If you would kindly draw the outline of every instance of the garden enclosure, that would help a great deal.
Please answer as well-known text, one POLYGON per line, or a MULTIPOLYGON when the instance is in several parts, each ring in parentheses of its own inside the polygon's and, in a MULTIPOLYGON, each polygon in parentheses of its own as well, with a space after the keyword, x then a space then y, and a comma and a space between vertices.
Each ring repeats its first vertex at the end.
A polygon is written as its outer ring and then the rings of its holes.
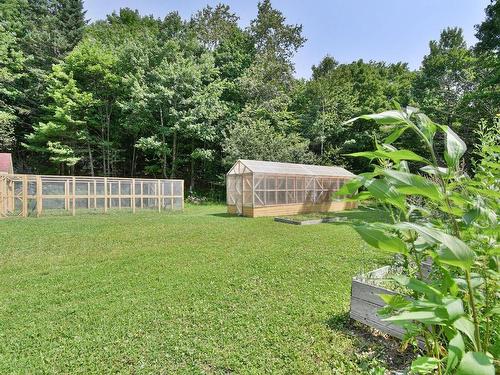
POLYGON ((78 212, 105 212, 118 209, 127 210, 134 212, 139 209, 170 210, 183 210, 183 204, 184 185, 183 180, 131 178, 71 176, 6 174, 0 174, 0 217, 19 216, 23 217, 32 216, 40 216, 44 214, 67 214, 74 215, 78 212))
POLYGON ((355 207, 356 203, 343 201, 343 197, 335 196, 335 192, 348 180, 356 176, 342 167, 337 167, 249 160, 238 160, 226 175, 227 203, 228 213, 237 214, 251 217, 285 215, 313 212, 339 211, 355 207))

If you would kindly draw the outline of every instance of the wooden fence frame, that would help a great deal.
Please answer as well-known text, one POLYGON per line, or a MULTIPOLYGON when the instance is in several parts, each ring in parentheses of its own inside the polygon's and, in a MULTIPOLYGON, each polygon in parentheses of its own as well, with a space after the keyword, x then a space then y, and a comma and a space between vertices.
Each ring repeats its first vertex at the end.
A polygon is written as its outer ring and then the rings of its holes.
POLYGON ((32 213, 37 217, 42 216, 45 210, 43 202, 49 200, 58 200, 63 203, 63 211, 69 211, 74 217, 77 212, 77 201, 86 201, 86 210, 98 210, 106 213, 110 209, 127 209, 135 213, 137 209, 152 208, 157 209, 159 213, 163 210, 184 209, 184 181, 179 179, 157 179, 77 176, 38 175, 22 174, 0 174, 0 218, 13 216, 28 217, 32 213), (44 187, 48 184, 56 184, 64 193, 53 194, 44 192, 44 187), (76 191, 79 185, 87 186, 86 192, 76 191), (128 187, 128 191, 124 193, 122 187, 128 187), (122 208, 125 199, 129 204, 122 208), (118 201, 118 205, 112 205, 113 201, 118 201))

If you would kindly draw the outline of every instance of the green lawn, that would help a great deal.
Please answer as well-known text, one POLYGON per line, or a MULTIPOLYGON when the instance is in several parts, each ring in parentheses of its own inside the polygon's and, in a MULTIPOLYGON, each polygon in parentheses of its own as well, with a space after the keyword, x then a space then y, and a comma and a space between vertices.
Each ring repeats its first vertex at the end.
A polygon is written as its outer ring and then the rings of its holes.
POLYGON ((362 354, 364 342, 350 332, 348 318, 351 276, 372 269, 386 260, 381 254, 365 246, 349 225, 327 224, 301 227, 274 222, 272 218, 253 219, 226 216, 224 206, 186 207, 185 212, 168 214, 152 212, 17 219, 0 221, 0 373, 31 373, 35 372, 90 373, 229 373, 363 373, 367 363, 362 354))

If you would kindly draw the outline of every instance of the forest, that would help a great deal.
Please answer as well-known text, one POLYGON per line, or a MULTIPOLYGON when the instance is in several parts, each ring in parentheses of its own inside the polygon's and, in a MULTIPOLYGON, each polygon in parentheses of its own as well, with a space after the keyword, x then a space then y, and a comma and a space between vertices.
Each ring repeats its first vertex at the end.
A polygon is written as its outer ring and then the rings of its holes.
MULTIPOLYGON (((184 178, 188 192, 204 193, 221 191, 225 174, 232 163, 238 158, 340 165, 358 173, 366 169, 368 162, 347 157, 349 153, 372 149, 377 139, 383 139, 387 129, 371 120, 346 121, 359 115, 406 106, 418 107, 436 122, 453 127, 472 151, 482 129, 499 125, 500 93, 500 1, 492 1, 485 10, 484 21, 475 27, 478 43, 467 46, 461 28, 451 27, 444 29, 438 39, 429 41, 429 49, 418 70, 410 70, 406 62, 392 63, 360 60, 341 64, 329 54, 312 67, 311 79, 294 78, 293 56, 306 42, 301 25, 289 24, 282 12, 266 0, 259 2, 256 16, 246 28, 239 25, 239 18, 227 5, 207 6, 184 20, 175 11, 160 19, 125 7, 92 24, 87 20, 82 0, 3 0, 0 4, 0 152, 12 152, 17 172, 109 176, 138 176, 184 178)), ((414 137, 403 136, 394 145, 412 149, 420 147, 414 137)), ((475 160, 469 150, 462 168, 469 170, 475 160)))

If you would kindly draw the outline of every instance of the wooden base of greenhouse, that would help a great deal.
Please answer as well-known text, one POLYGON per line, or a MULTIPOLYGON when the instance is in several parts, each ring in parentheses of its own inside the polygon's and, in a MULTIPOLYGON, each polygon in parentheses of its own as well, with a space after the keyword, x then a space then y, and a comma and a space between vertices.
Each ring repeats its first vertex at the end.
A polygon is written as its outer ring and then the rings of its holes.
MULTIPOLYGON (((322 203, 310 203, 294 204, 276 205, 261 207, 242 207, 242 216, 251 217, 277 216, 290 215, 318 212, 331 212, 349 210, 357 207, 356 202, 326 202, 322 203)), ((230 214, 238 214, 238 208, 234 205, 227 205, 227 212, 230 214)))

